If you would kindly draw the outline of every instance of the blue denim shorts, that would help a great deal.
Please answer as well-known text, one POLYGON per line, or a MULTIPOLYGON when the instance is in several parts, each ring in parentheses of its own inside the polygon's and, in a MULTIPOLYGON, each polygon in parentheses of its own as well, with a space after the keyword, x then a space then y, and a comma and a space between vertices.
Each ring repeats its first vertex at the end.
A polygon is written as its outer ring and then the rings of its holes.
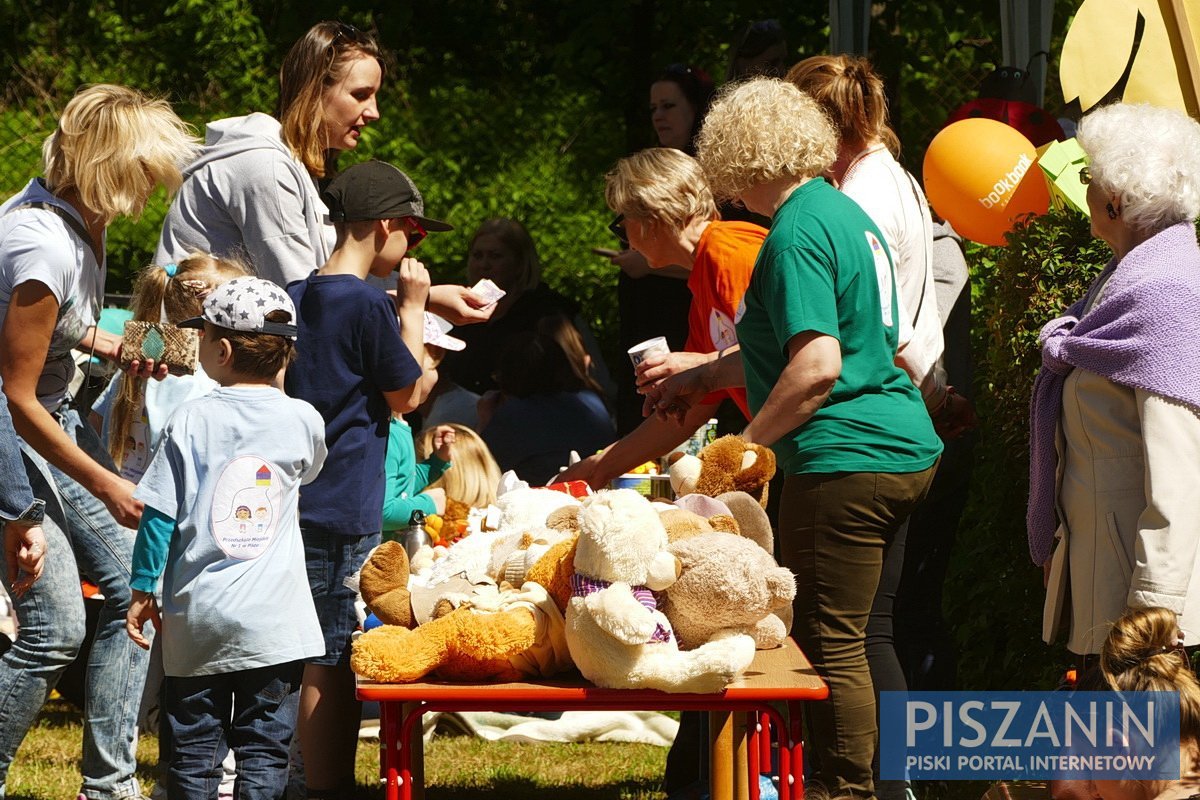
POLYGON ((302 529, 302 533, 308 577, 316 611, 323 633, 326 651, 324 656, 308 659, 308 663, 330 666, 349 663, 350 638, 359 624, 355 609, 356 593, 345 585, 346 578, 360 570, 368 555, 380 542, 380 532, 355 537, 332 534, 321 531, 302 529))

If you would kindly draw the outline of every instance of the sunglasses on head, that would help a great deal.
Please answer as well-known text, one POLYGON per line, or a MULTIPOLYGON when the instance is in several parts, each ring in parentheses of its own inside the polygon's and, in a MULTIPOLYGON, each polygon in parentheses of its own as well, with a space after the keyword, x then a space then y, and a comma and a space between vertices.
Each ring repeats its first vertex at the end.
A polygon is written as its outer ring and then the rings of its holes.
POLYGON ((625 225, 625 219, 623 214, 620 214, 607 226, 610 231, 620 242, 624 247, 629 248, 629 243, 628 237, 625 225))
POLYGON ((352 25, 345 23, 337 22, 335 34, 331 40, 330 45, 332 46, 340 40, 345 40, 357 44, 362 44, 366 43, 368 39, 367 35, 352 25))

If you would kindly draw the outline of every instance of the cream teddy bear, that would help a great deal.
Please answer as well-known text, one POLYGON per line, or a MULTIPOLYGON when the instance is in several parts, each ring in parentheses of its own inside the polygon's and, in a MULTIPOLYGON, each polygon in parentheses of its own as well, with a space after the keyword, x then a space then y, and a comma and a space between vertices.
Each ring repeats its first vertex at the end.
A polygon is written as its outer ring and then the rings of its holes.
POLYGON ((667 617, 656 608, 652 591, 668 588, 679 576, 679 561, 667 551, 667 534, 657 512, 648 500, 632 490, 603 491, 584 500, 579 519, 580 532, 574 561, 573 594, 566 611, 566 638, 571 655, 582 675, 598 686, 608 688, 650 688, 669 692, 704 693, 718 692, 750 665, 755 653, 755 642, 750 636, 725 631, 694 650, 681 652, 667 617))

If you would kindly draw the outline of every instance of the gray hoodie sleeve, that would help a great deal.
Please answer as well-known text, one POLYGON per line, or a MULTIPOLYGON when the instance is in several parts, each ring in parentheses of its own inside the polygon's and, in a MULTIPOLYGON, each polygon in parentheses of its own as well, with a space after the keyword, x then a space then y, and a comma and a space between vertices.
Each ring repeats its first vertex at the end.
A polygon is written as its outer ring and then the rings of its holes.
POLYGON ((278 122, 263 114, 253 114, 247 117, 219 121, 208 126, 209 141, 199 159, 187 170, 187 178, 166 216, 156 256, 157 263, 177 261, 193 250, 246 259, 259 275, 280 285, 305 277, 325 262, 329 256, 326 211, 311 176, 278 139, 278 122))

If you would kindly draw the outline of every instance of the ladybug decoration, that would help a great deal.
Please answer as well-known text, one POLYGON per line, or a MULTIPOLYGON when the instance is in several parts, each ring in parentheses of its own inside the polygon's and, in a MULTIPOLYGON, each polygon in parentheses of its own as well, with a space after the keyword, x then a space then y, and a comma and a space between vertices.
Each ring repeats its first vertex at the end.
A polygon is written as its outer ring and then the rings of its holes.
POLYGON ((1037 148, 1048 142, 1065 139, 1062 128, 1054 117, 1039 107, 1019 99, 1023 85, 1028 78, 1028 71, 1013 67, 998 67, 981 83, 980 96, 963 104, 951 113, 945 125, 969 118, 984 118, 999 121, 1019 131, 1037 148))

